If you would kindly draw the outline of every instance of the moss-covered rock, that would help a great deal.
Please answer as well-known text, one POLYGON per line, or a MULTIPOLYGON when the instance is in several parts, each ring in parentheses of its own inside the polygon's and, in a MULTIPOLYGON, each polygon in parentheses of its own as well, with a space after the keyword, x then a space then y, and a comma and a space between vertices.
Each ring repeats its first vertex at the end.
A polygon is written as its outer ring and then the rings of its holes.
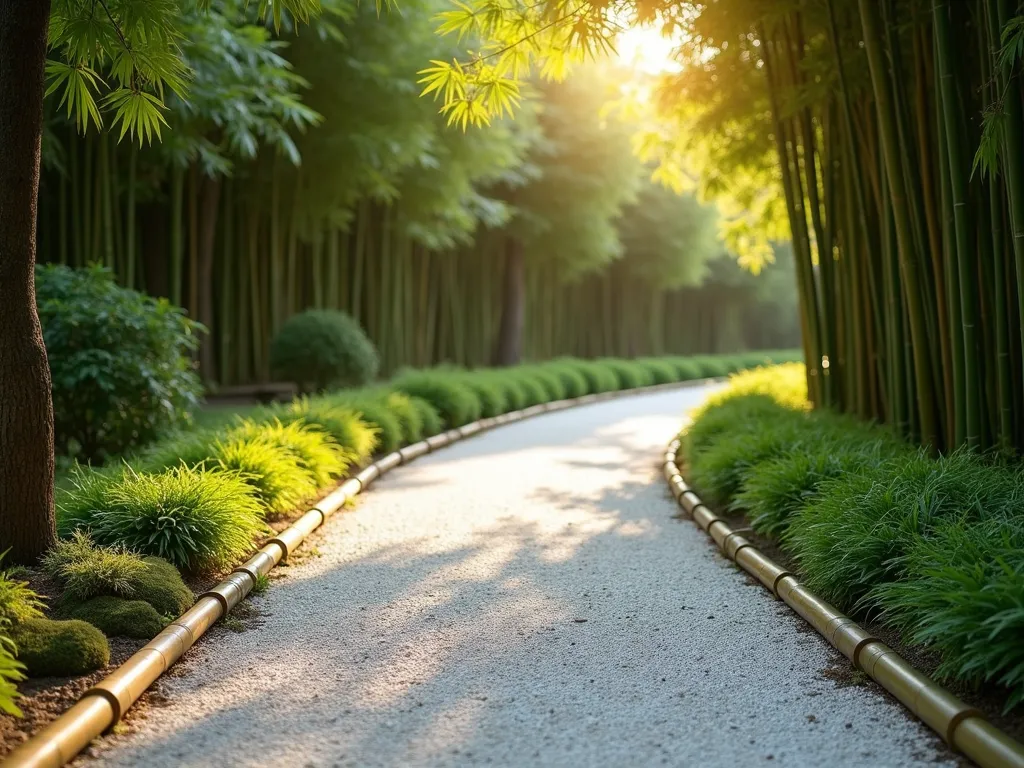
POLYGON ((17 659, 25 665, 30 677, 60 676, 83 674, 104 667, 109 661, 109 646, 106 638, 100 630, 85 621, 77 620, 54 620, 43 618, 33 618, 11 626, 10 636, 17 648, 17 659))
POLYGON ((158 557, 145 557, 147 569, 132 581, 132 597, 137 600, 142 600, 150 604, 161 616, 176 617, 191 607, 194 602, 194 594, 184 583, 178 570, 170 562, 158 557))
POLYGON ((96 627, 108 636, 122 636, 150 640, 164 628, 166 622, 153 606, 148 602, 108 596, 101 596, 70 607, 61 614, 65 618, 83 620, 96 627))

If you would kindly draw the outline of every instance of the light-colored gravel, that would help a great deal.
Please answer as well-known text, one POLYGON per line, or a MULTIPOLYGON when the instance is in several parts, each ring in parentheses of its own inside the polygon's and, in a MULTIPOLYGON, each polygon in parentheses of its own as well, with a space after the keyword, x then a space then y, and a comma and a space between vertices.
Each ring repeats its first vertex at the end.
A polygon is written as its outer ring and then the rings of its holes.
POLYGON ((542 416, 472 438, 397 470, 377 483, 351 512, 338 516, 309 545, 315 554, 290 567, 255 604, 263 614, 259 626, 237 633, 218 628, 185 658, 184 673, 161 682, 167 705, 152 707, 137 729, 97 751, 109 766, 643 766, 826 765, 863 766, 956 765, 937 738, 874 688, 838 686, 824 670, 845 668, 833 650, 726 561, 691 522, 672 520, 675 508, 656 466, 683 413, 709 391, 693 388, 614 401, 542 416))

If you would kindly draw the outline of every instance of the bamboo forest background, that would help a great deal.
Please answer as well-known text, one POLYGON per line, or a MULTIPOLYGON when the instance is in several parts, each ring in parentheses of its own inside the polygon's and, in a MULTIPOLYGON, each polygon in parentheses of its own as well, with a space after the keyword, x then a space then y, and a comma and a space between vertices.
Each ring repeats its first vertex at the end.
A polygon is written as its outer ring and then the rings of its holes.
POLYGON ((776 3, 719 0, 689 18, 688 40, 676 53, 687 67, 664 81, 660 103, 677 128, 650 142, 649 156, 689 163, 693 174, 780 192, 760 204, 762 232, 781 224, 791 232, 800 294, 801 322, 813 400, 892 425, 906 435, 940 450, 961 446, 1019 448, 1024 446, 1024 105, 1020 74, 1024 40, 1024 17, 1016 0, 788 0, 776 3))
POLYGON ((493 362, 512 253, 521 253, 525 319, 522 348, 526 358, 711 352, 794 346, 799 342, 793 261, 786 247, 758 278, 739 268, 718 237, 716 210, 656 185, 631 148, 637 118, 607 113, 607 106, 628 76, 609 63, 588 65, 561 84, 543 84, 516 119, 465 132, 447 127, 431 101, 420 98, 415 72, 431 59, 451 55, 451 44, 433 33, 437 2, 422 0, 379 18, 372 7, 327 3, 325 14, 300 36, 251 23, 243 2, 224 2, 186 26, 182 45, 194 73, 187 102, 171 100, 161 141, 143 145, 66 121, 58 104, 49 101, 40 200, 39 260, 77 265, 104 263, 121 283, 181 304, 210 330, 200 352, 200 370, 211 385, 243 384, 268 379, 268 341, 288 316, 309 307, 337 308, 355 315, 378 346, 385 373, 404 365, 423 366, 445 361, 474 366, 493 362))

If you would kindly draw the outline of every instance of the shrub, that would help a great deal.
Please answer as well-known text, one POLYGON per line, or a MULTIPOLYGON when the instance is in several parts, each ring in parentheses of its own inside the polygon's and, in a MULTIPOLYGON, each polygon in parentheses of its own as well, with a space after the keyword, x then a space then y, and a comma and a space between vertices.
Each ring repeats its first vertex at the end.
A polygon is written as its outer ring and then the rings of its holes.
POLYGON ((504 369, 500 375, 518 389, 521 394, 521 409, 547 402, 548 394, 543 382, 528 373, 524 373, 517 368, 504 369))
POLYGON ((632 389, 650 385, 652 381, 651 373, 642 366, 633 361, 614 358, 601 358, 598 363, 608 368, 615 375, 617 382, 616 390, 632 389))
POLYGON ((700 378, 719 378, 728 375, 731 371, 731 366, 721 357, 703 355, 691 357, 691 362, 697 366, 701 371, 700 378))
POLYGON ((519 366, 516 371, 522 381, 531 379, 540 385, 543 395, 539 402, 543 403, 560 400, 566 398, 566 392, 564 384, 558 374, 548 368, 538 365, 531 365, 527 366, 519 366))
POLYGON ((702 370, 700 366, 690 358, 673 358, 668 362, 675 370, 676 380, 681 381, 693 381, 702 378, 702 370))
POLYGON ((11 627, 11 637, 17 649, 17 660, 24 664, 29 676, 34 677, 79 675, 100 669, 109 663, 109 646, 103 633, 90 624, 80 620, 54 620, 43 618, 32 618, 11 627))
POLYGON ((442 418, 438 410, 428 401, 422 398, 404 393, 395 393, 404 397, 407 397, 419 416, 422 428, 422 432, 421 439, 433 436, 439 433, 444 429, 443 425, 442 418))
POLYGON ((166 624, 163 618, 148 602, 109 596, 100 596, 71 606, 61 612, 62 618, 82 620, 97 628, 109 637, 120 636, 142 639, 151 639, 163 629, 166 624))
POLYGON ((316 426, 328 433, 347 453, 352 463, 361 463, 373 454, 378 442, 378 429, 364 422, 351 407, 325 396, 316 398, 302 398, 294 401, 276 414, 284 421, 299 421, 316 426))
MULTIPOLYGON (((493 371, 476 373, 476 375, 487 376, 494 385, 499 388, 502 393, 505 403, 505 412, 519 410, 527 407, 531 396, 521 377, 515 375, 511 369, 499 369, 493 371)), ((541 391, 538 384, 533 388, 537 394, 541 391)))
MULTIPOLYGON (((374 446, 361 459, 367 458, 375 451, 389 453, 400 447, 403 441, 403 426, 397 415, 383 398, 362 392, 347 393, 343 392, 329 396, 329 402, 345 406, 362 422, 374 430, 375 436, 374 446)), ((360 450, 366 451, 365 447, 360 450)))
POLYGON ((664 360, 658 359, 643 359, 637 361, 637 364, 647 370, 653 384, 664 384, 676 382, 678 379, 677 370, 672 364, 664 360))
POLYGON ((478 419, 481 412, 481 404, 475 392, 460 381, 458 375, 448 371, 407 371, 396 378, 392 383, 393 388, 408 395, 422 398, 435 407, 447 427, 458 427, 478 419))
POLYGON ((305 424, 297 421, 284 424, 276 418, 266 424, 245 420, 227 434, 230 441, 264 441, 278 447, 295 458, 299 466, 311 477, 316 489, 326 488, 345 473, 351 463, 345 451, 328 433, 315 424, 305 424))
POLYGON ((284 323, 270 344, 270 368, 286 380, 295 382, 302 391, 322 391, 336 387, 365 385, 376 377, 379 367, 377 351, 356 321, 344 313, 333 310, 308 310, 291 317, 284 323))
POLYGON ((720 401, 717 405, 702 406, 695 415, 682 440, 682 453, 689 462, 696 460, 720 439, 741 431, 757 430, 761 425, 768 427, 773 423, 782 423, 798 419, 801 415, 782 407, 771 396, 760 394, 751 394, 720 401))
POLYGON ((76 601, 84 601, 98 595, 118 595, 126 597, 134 595, 134 584, 146 568, 141 557, 120 546, 106 547, 97 547, 89 534, 81 530, 75 530, 70 539, 58 541, 43 558, 42 565, 46 573, 62 585, 66 597, 76 601))
POLYGON ((565 398, 576 398, 588 394, 589 388, 587 379, 578 367, 574 365, 570 359, 562 358, 547 364, 543 367, 555 374, 560 379, 565 398))
POLYGON ((395 416, 401 428, 401 436, 400 445, 409 444, 420 441, 424 436, 424 426, 422 409, 415 403, 413 398, 403 393, 381 391, 379 396, 384 407, 395 416))
POLYGON ((69 532, 80 527, 88 528, 97 544, 107 546, 123 546, 141 553, 161 557, 186 570, 197 571, 225 566, 248 552, 254 538, 266 529, 262 521, 262 506, 252 486, 238 474, 180 466, 158 474, 139 473, 127 467, 119 477, 89 478, 61 494, 58 503, 58 522, 60 530, 69 532))
POLYGON ((459 378, 473 392, 480 403, 480 417, 493 417, 504 413, 509 410, 507 398, 503 388, 485 371, 469 372, 459 378))
POLYGON ((581 361, 575 361, 575 366, 587 382, 587 393, 596 394, 611 391, 618 389, 618 379, 614 371, 604 364, 592 361, 581 361))
POLYGON ((99 267, 77 270, 62 266, 49 265, 36 267, 36 296, 51 371, 56 449, 94 463, 144 444, 177 425, 187 423, 201 393, 201 385, 191 360, 201 326, 188 319, 182 310, 166 302, 116 285, 110 272, 99 267))

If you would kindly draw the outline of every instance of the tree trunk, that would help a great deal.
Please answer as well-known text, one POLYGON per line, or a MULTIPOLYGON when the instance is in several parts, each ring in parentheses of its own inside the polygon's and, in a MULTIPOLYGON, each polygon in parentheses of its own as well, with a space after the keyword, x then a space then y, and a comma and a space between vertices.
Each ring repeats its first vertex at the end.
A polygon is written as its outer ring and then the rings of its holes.
POLYGON ((220 177, 203 177, 201 185, 200 215, 197 267, 198 284, 197 289, 197 318, 207 329, 201 340, 199 359, 200 363, 200 373, 205 381, 216 380, 215 352, 212 333, 214 322, 213 293, 213 277, 214 253, 221 186, 220 177))
POLYGON ((50 0, 0 0, 0 145, 0 551, 10 548, 9 562, 32 563, 56 540, 53 504, 54 445, 50 374, 35 299, 34 274, 42 115, 43 78, 50 0))
POLYGON ((522 355, 525 312, 524 259, 522 242, 510 236, 506 242, 505 274, 502 291, 502 310, 494 361, 495 365, 504 366, 516 365, 521 362, 522 355))

